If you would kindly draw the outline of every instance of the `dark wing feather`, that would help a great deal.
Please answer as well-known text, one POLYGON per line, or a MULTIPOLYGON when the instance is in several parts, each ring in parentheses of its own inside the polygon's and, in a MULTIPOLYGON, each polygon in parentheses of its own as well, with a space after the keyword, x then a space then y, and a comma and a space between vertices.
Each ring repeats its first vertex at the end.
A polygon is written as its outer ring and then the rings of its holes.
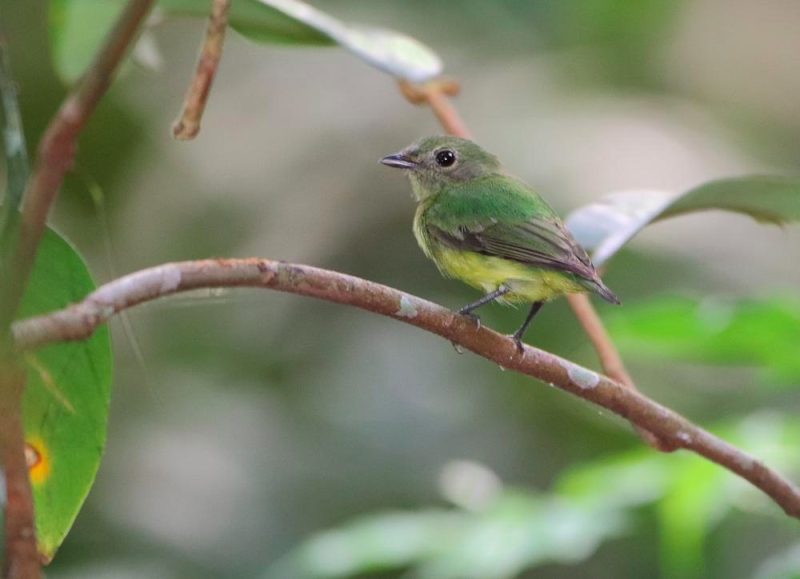
POLYGON ((587 254, 560 222, 548 219, 534 219, 521 224, 493 224, 487 227, 477 226, 462 226, 451 233, 435 227, 430 227, 431 234, 448 246, 515 261, 546 269, 568 271, 590 281, 598 279, 596 273, 587 254))

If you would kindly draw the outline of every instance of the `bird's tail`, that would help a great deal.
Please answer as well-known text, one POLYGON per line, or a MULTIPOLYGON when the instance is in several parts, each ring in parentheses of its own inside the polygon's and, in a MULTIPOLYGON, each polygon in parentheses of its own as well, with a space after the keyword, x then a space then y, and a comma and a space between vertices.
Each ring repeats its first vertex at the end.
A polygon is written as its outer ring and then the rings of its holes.
POLYGON ((607 301, 614 304, 619 305, 621 302, 617 296, 605 285, 599 277, 595 277, 593 280, 586 280, 585 287, 591 291, 597 294, 607 301))

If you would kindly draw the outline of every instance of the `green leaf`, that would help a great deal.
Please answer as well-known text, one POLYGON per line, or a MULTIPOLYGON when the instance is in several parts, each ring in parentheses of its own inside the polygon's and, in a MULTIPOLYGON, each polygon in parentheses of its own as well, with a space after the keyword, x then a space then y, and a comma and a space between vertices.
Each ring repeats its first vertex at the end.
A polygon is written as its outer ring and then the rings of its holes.
MULTIPOLYGON (((307 45, 341 45, 371 65, 398 78, 419 82, 438 76, 442 71, 442 61, 432 50, 413 38, 397 32, 364 26, 350 25, 299 0, 237 0, 232 2, 229 14, 229 24, 234 30, 256 42, 307 45)), ((83 73, 124 4, 119 0, 50 0, 49 29, 55 69, 63 79, 71 83, 83 73)), ((211 0, 160 0, 159 5, 170 15, 183 15, 205 17, 210 13, 211 0)))
POLYGON ((349 50, 370 64, 392 75, 418 83, 435 77, 442 73, 442 63, 439 57, 430 49, 416 40, 403 34, 385 29, 362 26, 348 25, 298 0, 257 0, 262 4, 278 10, 316 29, 338 44, 349 50))
POLYGON ((48 28, 54 69, 64 82, 71 83, 77 80, 85 71, 126 3, 120 0, 49 0, 48 28))
MULTIPOLYGON (((29 454, 30 469, 36 512, 36 527, 39 551, 46 560, 51 559, 67 534, 93 483, 105 444, 112 371, 111 345, 107 328, 103 325, 87 341, 56 344, 24 354, 28 376, 23 399, 23 419, 29 454)), ((95 288, 87 268, 74 248, 52 230, 46 230, 40 245, 34 269, 21 306, 20 318, 60 309, 83 298, 95 288)))
POLYGON ((609 327, 621 349, 628 355, 680 359, 702 363, 759 366, 763 371, 766 379, 778 384, 797 384, 800 379, 800 357, 797 352, 797 339, 800 334, 800 298, 788 296, 762 300, 733 300, 713 297, 700 300, 672 297, 662 297, 628 305, 623 312, 618 312, 609 318, 609 327))
POLYGON ((666 218, 699 211, 716 209, 746 214, 761 222, 780 224, 800 220, 800 178, 781 176, 747 176, 709 182, 678 195, 661 191, 648 190, 621 192, 608 195, 596 202, 574 211, 567 219, 567 226, 585 248, 593 252, 593 262, 598 266, 610 259, 622 246, 648 224, 666 218))
MULTIPOLYGON (((276 9, 254 0, 235 0, 230 7, 228 17, 229 25, 239 33, 257 42, 321 46, 328 46, 336 44, 330 37, 313 27, 276 9)), ((203 0, 159 0, 159 6, 165 10, 168 15, 181 16, 191 16, 204 18, 209 15, 211 2, 203 0)))

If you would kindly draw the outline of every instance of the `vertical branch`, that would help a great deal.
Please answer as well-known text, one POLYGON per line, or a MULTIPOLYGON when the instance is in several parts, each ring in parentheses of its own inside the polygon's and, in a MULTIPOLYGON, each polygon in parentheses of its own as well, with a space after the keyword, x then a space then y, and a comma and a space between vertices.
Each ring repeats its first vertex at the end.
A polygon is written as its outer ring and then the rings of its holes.
POLYGON ((182 140, 192 139, 199 133, 201 120, 212 84, 221 58, 227 23, 227 18, 231 0, 212 0, 212 11, 209 17, 204 40, 199 57, 194 78, 188 89, 180 115, 173 125, 173 134, 175 138, 182 140))
MULTIPOLYGON (((8 334, 8 324, 0 327, 0 456, 1 476, 5 489, 4 504, 0 505, 3 511, 3 539, 2 576, 17 579, 40 578, 40 567, 36 542, 33 499, 24 451, 25 442, 21 414, 22 395, 26 374, 12 359, 12 348, 8 334)), ((18 209, 29 173, 27 152, 21 116, 5 38, 0 30, 0 99, 2 103, 2 127, 4 151, 7 164, 7 192, 0 215, 0 280, 9 278, 8 258, 12 254, 19 221, 18 209)))
POLYGON ((130 0, 126 6, 95 59, 75 89, 69 94, 48 126, 40 143, 33 171, 25 189, 18 239, 8 272, 0 282, 0 328, 6 328, 15 315, 34 262, 37 249, 45 226, 48 213, 58 193, 64 174, 71 166, 74 160, 77 144, 77 137, 111 83, 115 70, 138 33, 139 27, 152 6, 154 0, 130 0))
MULTIPOLYGON (((469 130, 449 98, 459 92, 459 86, 455 81, 447 79, 436 79, 421 85, 416 85, 404 80, 399 81, 399 87, 403 95, 413 104, 427 104, 447 133, 464 138, 471 138, 469 130)), ((586 295, 576 294, 567 296, 570 305, 585 330, 598 354, 603 372, 629 389, 636 390, 634 383, 596 311, 586 295)), ((674 451, 677 447, 660 440, 651 433, 634 426, 642 438, 653 448, 663 451, 674 451)))
POLYGON ((0 365, 0 455, 6 490, 6 500, 4 516, 4 530, 5 550, 3 562, 2 577, 12 579, 30 579, 40 577, 40 566, 35 533, 33 500, 28 469, 24 452, 25 443, 21 415, 21 402, 25 379, 25 371, 5 356, 0 365))

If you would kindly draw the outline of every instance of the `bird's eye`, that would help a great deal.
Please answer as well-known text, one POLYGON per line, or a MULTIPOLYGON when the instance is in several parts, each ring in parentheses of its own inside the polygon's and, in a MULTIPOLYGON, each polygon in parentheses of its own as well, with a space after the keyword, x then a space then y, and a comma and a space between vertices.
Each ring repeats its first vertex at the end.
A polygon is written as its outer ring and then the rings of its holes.
POLYGON ((453 165, 456 161, 456 157, 455 153, 451 150, 447 149, 442 150, 437 152, 435 156, 436 162, 439 166, 444 167, 449 167, 453 165))

